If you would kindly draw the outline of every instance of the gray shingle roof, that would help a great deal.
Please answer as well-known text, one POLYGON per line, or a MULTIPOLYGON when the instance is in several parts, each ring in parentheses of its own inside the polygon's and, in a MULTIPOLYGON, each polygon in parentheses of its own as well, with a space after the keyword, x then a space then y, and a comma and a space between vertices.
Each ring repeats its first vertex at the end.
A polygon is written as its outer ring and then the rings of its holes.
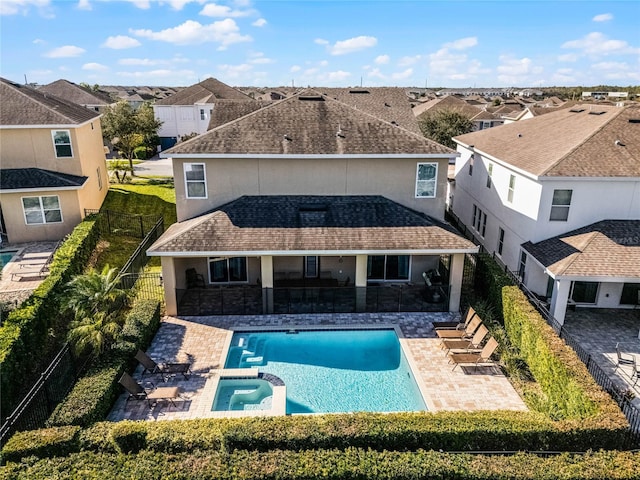
POLYGON ((156 105, 166 106, 167 105, 193 105, 197 103, 215 103, 216 100, 244 100, 251 101, 251 98, 238 90, 228 85, 213 78, 208 78, 196 84, 186 88, 168 97, 157 101, 156 105))
POLYGON ((99 113, 62 99, 39 91, 27 86, 19 84, 0 78, 0 97, 1 101, 0 116, 0 125, 9 126, 28 125, 75 125, 84 123, 98 117, 99 113))
POLYGON ((413 113, 415 117, 422 119, 428 115, 441 110, 455 110, 471 118, 482 112, 481 108, 471 105, 464 100, 450 95, 445 97, 432 100, 413 107, 413 113))
POLYGON ((435 154, 452 155, 454 151, 429 139, 371 115, 313 90, 309 90, 272 104, 239 119, 221 126, 195 138, 172 147, 165 154, 245 154, 321 155, 344 154, 435 154))
POLYGON ((40 87, 39 86, 38 91, 54 95, 61 98, 78 105, 85 106, 85 105, 98 106, 102 105, 106 106, 115 102, 107 94, 100 92, 94 92, 72 82, 61 79, 40 87))
POLYGON ((640 278, 640 220, 604 220, 534 244, 530 242, 523 243, 522 247, 555 275, 566 276, 577 276, 640 278))
POLYGON ((232 100, 222 100, 216 102, 208 127, 209 130, 225 124, 257 110, 268 104, 268 103, 256 101, 248 101, 244 100, 240 101, 232 100))
POLYGON ((48 189, 76 187, 81 187, 87 181, 88 177, 68 174, 37 168, 18 168, 16 169, 0 169, 0 190, 35 189, 48 189))
POLYGON ((465 145, 474 145, 475 149, 537 176, 598 177, 640 177, 640 123, 630 123, 630 119, 640 119, 640 106, 629 106, 625 107, 577 105, 570 109, 563 109, 541 116, 453 138, 465 145), (617 139, 622 145, 616 144, 617 139))
POLYGON ((449 226, 380 196, 244 196, 209 213, 172 225, 149 249, 149 254, 165 255, 182 252, 205 254, 216 252, 320 251, 357 251, 416 250, 475 251, 475 245, 457 233, 449 226))

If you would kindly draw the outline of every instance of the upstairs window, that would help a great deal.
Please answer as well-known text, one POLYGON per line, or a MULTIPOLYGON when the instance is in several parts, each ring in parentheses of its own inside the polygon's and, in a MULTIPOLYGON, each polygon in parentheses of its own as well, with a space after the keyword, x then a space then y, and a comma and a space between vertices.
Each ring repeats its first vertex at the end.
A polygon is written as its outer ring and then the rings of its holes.
POLYGON ((200 109, 200 118, 201 120, 205 120, 206 116, 205 118, 205 111, 204 109, 200 109))
POLYGON ((550 216, 550 221, 567 221, 572 197, 572 190, 562 190, 558 189, 554 190, 551 209, 550 216))
POLYGON ((468 172, 470 176, 472 176, 474 163, 474 154, 472 154, 469 159, 469 167, 468 172))
POLYGON ((515 187, 515 183, 516 179, 515 175, 510 175, 509 185, 508 192, 507 200, 510 204, 511 203, 513 202, 515 187))
POLYGON ((436 195, 437 167, 437 163, 418 163, 417 170, 416 188, 415 193, 416 197, 429 198, 434 198, 436 195))
POLYGON ((207 198, 206 179, 205 164, 189 163, 185 163, 184 165, 186 198, 207 198))
POLYGON ((498 242, 497 249, 497 254, 501 256, 503 252, 504 239, 505 235, 505 231, 500 227, 499 228, 498 242))
POLYGON ((56 158, 60 158, 73 157, 71 142, 70 131, 68 130, 53 130, 52 133, 52 137, 56 154, 56 158))
POLYGON ((62 215, 58 196, 38 196, 36 197, 22 197, 23 210, 25 219, 27 225, 32 225, 52 223, 62 223, 62 215))
POLYGON ((489 163, 488 168, 488 173, 487 177, 486 186, 487 188, 491 188, 492 182, 493 164, 491 163, 489 163))

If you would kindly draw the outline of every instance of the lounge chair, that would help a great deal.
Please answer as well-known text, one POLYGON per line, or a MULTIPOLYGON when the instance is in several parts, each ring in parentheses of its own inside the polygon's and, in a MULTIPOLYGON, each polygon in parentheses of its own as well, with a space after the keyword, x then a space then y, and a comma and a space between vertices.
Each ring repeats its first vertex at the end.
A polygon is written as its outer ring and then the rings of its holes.
POLYGON ((448 322, 444 321, 442 322, 433 322, 434 327, 436 330, 443 329, 464 329, 469 323, 477 314, 473 307, 469 306, 469 307, 462 322, 448 322))
POLYGON ((185 271, 186 276, 187 288, 204 288, 206 287, 204 278, 202 274, 197 273, 196 268, 190 268, 185 271))
POLYGON ((18 281, 23 278, 42 277, 48 275, 49 271, 49 259, 46 263, 36 264, 30 265, 25 267, 19 268, 12 273, 12 281, 18 281))
POLYGON ((482 319, 476 315, 467 325, 464 329, 440 329, 436 330, 436 334, 439 338, 462 339, 469 339, 473 336, 475 332, 482 322, 482 319))
POLYGON ((622 352, 620 347, 620 343, 616 343, 616 350, 617 360, 616 371, 620 367, 626 365, 636 365, 636 360, 634 355, 622 352))
POLYGON ((162 375, 163 380, 167 380, 169 376, 180 373, 188 380, 191 373, 191 363, 164 363, 158 364, 144 352, 139 349, 135 357, 143 367, 142 376, 147 372, 154 374, 158 373, 162 375))
POLYGON ((127 400, 131 399, 142 400, 147 400, 149 407, 151 407, 153 401, 168 400, 176 407, 174 399, 179 398, 179 387, 163 387, 157 388, 152 383, 148 382, 150 386, 146 388, 134 380, 128 373, 124 372, 119 381, 119 382, 129 394, 127 400))
POLYGON ((449 363, 454 363, 453 371, 460 364, 473 364, 476 370, 479 365, 495 365, 490 358, 498 346, 498 342, 492 337, 491 337, 480 352, 449 352, 449 363))
POLYGON ((480 325, 471 339, 442 339, 441 344, 441 348, 446 349, 448 354, 449 350, 458 349, 467 350, 467 352, 474 350, 481 350, 480 346, 489 332, 487 327, 483 325, 480 325))

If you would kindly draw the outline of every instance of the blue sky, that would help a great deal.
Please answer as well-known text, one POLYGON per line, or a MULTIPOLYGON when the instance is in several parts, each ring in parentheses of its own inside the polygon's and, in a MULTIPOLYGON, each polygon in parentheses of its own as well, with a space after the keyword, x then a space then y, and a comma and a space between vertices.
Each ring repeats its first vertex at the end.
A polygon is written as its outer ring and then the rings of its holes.
POLYGON ((482 87, 574 85, 640 85, 640 1, 453 1, 363 0, 359 1, 289 0, 0 0, 0 75, 13 81, 45 84, 61 78, 76 82, 106 85, 149 85, 188 86, 210 76, 234 86, 409 86, 482 87))

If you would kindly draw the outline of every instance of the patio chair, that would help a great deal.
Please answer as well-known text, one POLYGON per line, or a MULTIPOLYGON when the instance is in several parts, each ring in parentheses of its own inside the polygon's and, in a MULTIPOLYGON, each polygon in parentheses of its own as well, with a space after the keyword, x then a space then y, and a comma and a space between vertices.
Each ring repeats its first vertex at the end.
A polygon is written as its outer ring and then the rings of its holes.
POLYGON ((18 269, 12 273, 12 281, 18 281, 23 278, 40 277, 48 276, 50 263, 50 258, 44 263, 38 264, 34 264, 18 269))
POLYGON ((436 330, 436 335, 441 339, 445 338, 456 339, 468 339, 472 337, 482 322, 482 319, 476 315, 467 325, 464 329, 440 329, 436 330))
POLYGON ((471 339, 442 339, 441 344, 441 348, 446 349, 447 353, 452 350, 457 349, 461 349, 469 352, 473 350, 481 350, 480 346, 489 332, 488 328, 481 324, 471 339))
POLYGON ((432 322, 436 330, 443 329, 464 329, 469 323, 477 314, 473 307, 469 306, 469 307, 462 322, 449 322, 445 321, 439 322, 432 322))
POLYGON ((179 387, 162 387, 158 388, 150 382, 147 383, 150 385, 146 388, 132 378, 128 373, 124 372, 120 378, 119 382, 129 394, 127 400, 131 399, 142 400, 147 400, 149 407, 151 407, 153 401, 168 400, 175 406, 176 406, 174 399, 179 398, 179 387))
POLYGON ((488 365, 492 366, 496 364, 490 358, 498 346, 498 342, 492 336, 480 352, 449 352, 449 363, 454 363, 453 371, 460 364, 473 364, 476 370, 479 365, 488 365))
POLYGON ((634 355, 622 352, 619 341, 616 345, 616 350, 617 360, 616 371, 620 367, 624 365, 636 365, 636 360, 634 355))
POLYGON ((164 363, 158 364, 142 350, 138 350, 135 356, 136 360, 143 366, 142 376, 147 372, 154 374, 158 373, 162 375, 163 380, 166 381, 170 375, 174 375, 179 373, 183 375, 184 378, 188 380, 191 373, 191 363, 164 363))
POLYGON ((205 281, 203 275, 198 273, 195 268, 188 268, 185 272, 186 276, 187 288, 205 288, 205 281))
POLYGON ((640 370, 638 370, 638 364, 634 362, 633 361, 633 366, 631 372, 631 380, 633 380, 633 382, 630 386, 635 387, 638 382, 639 379, 640 381, 640 370), (636 378, 635 379, 635 380, 632 379, 636 378))

